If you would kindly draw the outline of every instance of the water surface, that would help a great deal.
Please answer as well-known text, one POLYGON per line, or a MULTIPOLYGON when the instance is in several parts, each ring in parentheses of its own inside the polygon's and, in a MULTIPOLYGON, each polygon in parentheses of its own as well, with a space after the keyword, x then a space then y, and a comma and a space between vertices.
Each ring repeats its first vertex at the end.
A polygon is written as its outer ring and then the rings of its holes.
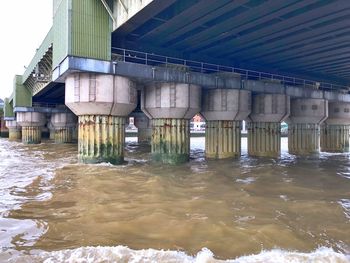
POLYGON ((323 262, 349 262, 350 244, 350 154, 325 154, 304 158, 287 154, 287 140, 282 138, 282 158, 276 159, 248 157, 246 151, 246 139, 243 139, 243 156, 238 160, 204 160, 204 138, 191 138, 191 159, 189 163, 177 166, 154 164, 150 159, 150 147, 137 144, 135 138, 128 138, 126 150, 127 165, 113 166, 109 164, 85 165, 77 163, 77 145, 58 145, 48 141, 39 145, 24 146, 23 144, 0 139, 0 261, 25 262, 60 262, 64 261, 79 262, 125 261, 210 262, 213 258, 235 262, 287 262, 310 262, 314 259, 323 262))

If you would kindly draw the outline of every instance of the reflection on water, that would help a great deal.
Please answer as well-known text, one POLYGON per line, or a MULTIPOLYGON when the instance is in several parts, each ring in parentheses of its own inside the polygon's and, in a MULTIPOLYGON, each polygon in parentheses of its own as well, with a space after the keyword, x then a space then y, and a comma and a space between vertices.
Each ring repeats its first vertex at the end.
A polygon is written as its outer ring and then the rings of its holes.
POLYGON ((170 166, 155 164, 150 161, 150 147, 138 144, 129 137, 126 152, 127 165, 113 166, 108 164, 92 165, 81 165, 76 162, 77 145, 57 145, 50 142, 34 146, 26 146, 0 139, 0 243, 1 247, 0 262, 9 259, 20 262, 24 260, 42 262, 45 258, 55 262, 71 260, 75 262, 88 256, 92 258, 91 262, 105 258, 114 261, 148 260, 178 262, 202 262, 213 258, 228 259, 239 257, 240 262, 266 262, 273 257, 278 262, 293 259, 306 262, 315 259, 326 262, 348 262, 350 249, 350 171, 348 154, 322 154, 317 157, 297 157, 287 154, 287 139, 282 140, 282 154, 280 159, 252 158, 246 155, 246 140, 243 139, 243 157, 235 160, 204 160, 204 138, 191 138, 191 159, 189 163, 178 166, 170 166), (252 254, 257 256, 242 257, 252 254))

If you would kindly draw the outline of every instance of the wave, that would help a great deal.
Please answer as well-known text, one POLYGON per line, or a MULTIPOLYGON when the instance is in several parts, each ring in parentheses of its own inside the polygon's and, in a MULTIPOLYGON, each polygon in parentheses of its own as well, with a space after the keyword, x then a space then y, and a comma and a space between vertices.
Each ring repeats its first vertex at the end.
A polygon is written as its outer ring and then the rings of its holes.
POLYGON ((115 247, 82 247, 75 249, 47 252, 40 252, 37 254, 22 256, 10 259, 9 262, 33 262, 54 263, 58 262, 79 263, 89 263, 129 262, 133 263, 150 262, 183 263, 221 263, 225 262, 240 263, 281 263, 285 262, 292 263, 312 262, 323 263, 350 263, 350 256, 339 253, 330 248, 322 247, 310 253, 305 253, 275 249, 267 251, 263 251, 258 254, 239 257, 235 259, 221 260, 215 259, 215 255, 208 249, 204 248, 194 256, 190 256, 183 252, 176 251, 148 249, 140 250, 133 250, 125 246, 117 246, 115 247))

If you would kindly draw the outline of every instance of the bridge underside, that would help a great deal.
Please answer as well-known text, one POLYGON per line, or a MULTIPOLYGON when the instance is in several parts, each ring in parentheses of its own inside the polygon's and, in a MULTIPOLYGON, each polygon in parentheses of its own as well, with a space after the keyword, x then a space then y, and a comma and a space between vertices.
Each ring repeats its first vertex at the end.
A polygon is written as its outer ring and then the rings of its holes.
POLYGON ((65 88, 63 83, 51 82, 46 86, 46 87, 39 92, 33 96, 33 102, 41 102, 59 104, 64 104, 65 98, 65 88))
POLYGON ((333 1, 299 0, 273 1, 263 0, 224 0, 218 1, 196 0, 185 0, 169 1, 155 0, 120 27, 113 32, 112 47, 120 47, 156 53, 201 61, 292 75, 304 78, 310 78, 325 81, 331 81, 346 85, 350 83, 350 47, 349 43, 350 39, 350 1, 344 0, 333 1))

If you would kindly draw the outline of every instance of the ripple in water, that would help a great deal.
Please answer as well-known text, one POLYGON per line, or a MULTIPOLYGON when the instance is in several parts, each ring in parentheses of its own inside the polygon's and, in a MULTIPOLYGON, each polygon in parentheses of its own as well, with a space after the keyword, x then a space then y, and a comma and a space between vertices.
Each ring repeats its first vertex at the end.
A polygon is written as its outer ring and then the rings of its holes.
POLYGON ((331 249, 322 247, 312 252, 308 253, 292 252, 276 249, 269 251, 263 251, 259 254, 239 257, 235 259, 221 260, 216 259, 213 253, 209 249, 204 248, 193 257, 183 252, 175 251, 153 250, 155 249, 133 250, 123 246, 115 247, 84 247, 72 250, 66 250, 50 252, 42 252, 37 255, 23 256, 18 256, 9 261, 14 263, 31 262, 57 263, 66 262, 85 262, 92 263, 125 262, 139 263, 148 262, 186 263, 248 263, 278 263, 282 262, 299 263, 308 263, 312 262, 323 263, 346 263, 350 262, 350 258, 342 254, 336 252, 331 249))
POLYGON ((349 174, 349 154, 321 154, 320 157, 301 158, 287 154, 286 141, 282 141, 282 155, 280 159, 250 158, 246 152, 246 139, 242 139, 243 155, 240 159, 214 161, 204 159, 204 138, 194 138, 191 142, 191 159, 189 163, 177 166, 157 165, 150 161, 149 146, 139 145, 133 139, 126 144, 126 165, 114 166, 109 164, 83 165, 76 163, 76 145, 58 145, 47 143, 35 146, 26 146, 0 139, 0 204, 0 261, 19 262, 349 262, 350 227, 349 174))

